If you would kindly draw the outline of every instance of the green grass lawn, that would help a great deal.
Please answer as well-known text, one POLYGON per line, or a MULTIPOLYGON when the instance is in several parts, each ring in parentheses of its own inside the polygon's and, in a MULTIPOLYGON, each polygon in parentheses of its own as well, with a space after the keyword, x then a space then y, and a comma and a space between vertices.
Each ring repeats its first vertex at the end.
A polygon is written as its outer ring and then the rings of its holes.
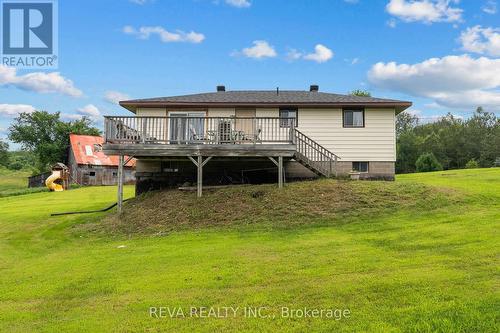
MULTIPOLYGON (((91 187, 56 193, 38 193, 0 198, 0 332, 196 332, 200 331, 277 332, 498 332, 500 310, 499 228, 500 216, 500 173, 498 169, 464 170, 398 176, 396 183, 374 182, 356 182, 338 183, 332 180, 288 184, 283 192, 267 186, 221 190, 196 201, 193 193, 181 194, 177 192, 157 193, 127 204, 127 211, 141 221, 140 228, 128 225, 134 220, 118 220, 103 213, 49 217, 52 212, 106 207, 116 200, 115 187, 91 187), (350 318, 286 318, 281 316, 281 307, 319 309, 350 309, 350 318), (239 307, 237 315, 224 318, 196 318, 188 315, 190 307, 239 307), (150 307, 183 308, 186 317, 150 318, 150 307), (243 307, 261 307, 266 318, 245 318, 243 307), (237 203, 241 205, 219 212, 217 196, 228 204, 237 203), (263 198, 249 199, 249 193, 264 193, 263 198), (359 198, 357 204, 343 204, 347 201, 359 198), (199 227, 193 221, 194 217, 204 223, 199 227), (174 215, 166 210, 181 210, 174 215), (266 210, 259 210, 260 204, 265 204, 266 210), (297 202, 298 193, 305 197, 297 202), (211 224, 210 216, 218 220, 211 224)), ((125 197, 133 196, 133 187, 125 187, 125 197)))

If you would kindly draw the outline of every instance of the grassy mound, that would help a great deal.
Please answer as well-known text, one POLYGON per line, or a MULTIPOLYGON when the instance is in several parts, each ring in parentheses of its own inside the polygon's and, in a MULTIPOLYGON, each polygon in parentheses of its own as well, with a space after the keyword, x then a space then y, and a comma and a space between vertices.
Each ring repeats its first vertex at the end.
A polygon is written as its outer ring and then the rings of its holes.
POLYGON ((103 224, 109 231, 127 233, 161 233, 179 229, 256 224, 267 226, 285 228, 300 224, 323 223, 344 223, 354 221, 361 217, 391 213, 409 207, 431 208, 445 205, 458 197, 449 190, 441 190, 421 184, 402 184, 390 182, 351 182, 331 180, 312 181, 288 184, 282 191, 274 185, 239 186, 207 191, 202 198, 197 198, 194 192, 182 192, 175 190, 153 192, 139 197, 125 205, 124 212, 121 216, 110 216, 103 224))

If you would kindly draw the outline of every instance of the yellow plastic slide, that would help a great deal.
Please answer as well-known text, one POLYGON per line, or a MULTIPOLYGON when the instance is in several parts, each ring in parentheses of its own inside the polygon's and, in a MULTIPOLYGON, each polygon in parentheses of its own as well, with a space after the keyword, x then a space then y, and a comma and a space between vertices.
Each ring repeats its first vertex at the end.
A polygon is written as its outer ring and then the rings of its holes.
POLYGON ((64 191, 64 188, 62 184, 60 184, 56 183, 57 180, 61 179, 61 171, 59 170, 54 170, 50 176, 46 179, 45 183, 47 187, 50 191, 54 191, 58 192, 60 191, 64 191))

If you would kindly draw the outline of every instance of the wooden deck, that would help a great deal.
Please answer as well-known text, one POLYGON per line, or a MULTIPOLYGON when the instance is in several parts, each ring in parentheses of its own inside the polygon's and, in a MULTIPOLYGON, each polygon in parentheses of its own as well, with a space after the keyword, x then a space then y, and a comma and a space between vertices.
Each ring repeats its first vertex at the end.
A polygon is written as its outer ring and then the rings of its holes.
POLYGON ((186 157, 197 167, 197 195, 202 196, 203 168, 213 157, 266 157, 274 163, 278 170, 278 186, 283 188, 284 178, 283 164, 285 160, 293 158, 317 174, 328 177, 334 173, 338 156, 334 154, 295 128, 295 118, 251 117, 208 117, 202 116, 192 117, 188 112, 182 115, 167 117, 105 117, 105 142, 102 148, 106 155, 118 155, 120 160, 118 174, 118 212, 122 211, 123 166, 126 162, 124 156, 139 158, 168 158, 186 157))
POLYGON ((173 157, 188 156, 245 157, 261 157, 274 156, 293 157, 296 151, 296 144, 200 144, 164 144, 142 143, 122 143, 118 144, 106 143, 103 146, 104 153, 108 155, 125 155, 137 157, 173 157))

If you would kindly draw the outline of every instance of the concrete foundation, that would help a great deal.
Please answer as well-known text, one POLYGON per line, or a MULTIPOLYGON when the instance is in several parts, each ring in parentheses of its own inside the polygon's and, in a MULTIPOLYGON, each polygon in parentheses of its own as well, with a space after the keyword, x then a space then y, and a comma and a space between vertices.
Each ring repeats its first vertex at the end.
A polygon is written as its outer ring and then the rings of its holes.
MULTIPOLYGON (((368 172, 360 174, 360 179, 379 180, 391 180, 391 181, 395 179, 395 162, 379 161, 370 161, 369 164, 368 172)), ((353 167, 351 162, 342 161, 337 163, 337 173, 339 177, 348 177, 353 167)))

